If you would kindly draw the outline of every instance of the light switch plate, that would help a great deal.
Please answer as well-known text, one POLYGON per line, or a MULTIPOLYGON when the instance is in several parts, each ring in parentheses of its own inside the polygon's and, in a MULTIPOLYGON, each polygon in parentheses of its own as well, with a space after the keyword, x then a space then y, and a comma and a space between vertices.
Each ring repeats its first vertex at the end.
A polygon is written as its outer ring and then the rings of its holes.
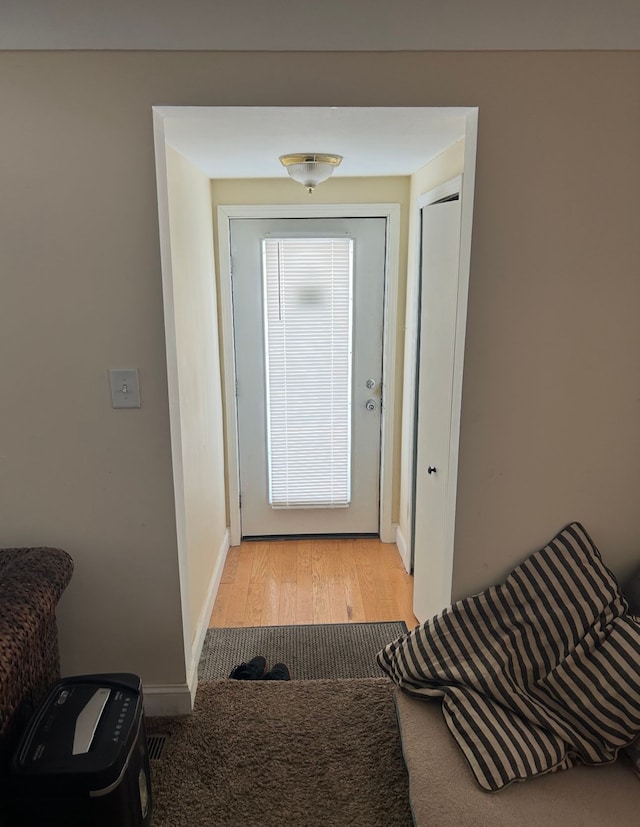
POLYGON ((138 375, 137 369, 110 369, 110 380, 112 404, 112 408, 140 408, 140 399, 138 375))

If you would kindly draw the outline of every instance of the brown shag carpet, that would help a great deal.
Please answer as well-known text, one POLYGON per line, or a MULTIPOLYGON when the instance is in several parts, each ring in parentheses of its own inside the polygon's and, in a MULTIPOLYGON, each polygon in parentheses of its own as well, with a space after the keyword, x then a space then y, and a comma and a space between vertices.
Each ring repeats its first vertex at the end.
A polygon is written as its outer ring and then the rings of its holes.
POLYGON ((401 749, 391 682, 386 678, 274 682, 221 680, 200 683, 193 715, 179 718, 147 718, 147 735, 169 735, 161 759, 150 761, 154 799, 153 827, 239 827, 250 825, 273 827, 411 827, 408 782, 401 749))

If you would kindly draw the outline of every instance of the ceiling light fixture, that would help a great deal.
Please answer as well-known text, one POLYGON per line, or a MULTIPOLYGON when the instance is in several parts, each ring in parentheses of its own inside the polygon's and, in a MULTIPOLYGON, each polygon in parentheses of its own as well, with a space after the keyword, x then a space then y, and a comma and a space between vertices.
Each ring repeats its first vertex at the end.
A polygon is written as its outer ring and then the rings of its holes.
POLYGON ((280 155, 280 161, 286 169, 292 179, 304 185, 311 194, 316 186, 330 177, 335 169, 342 162, 342 156, 333 154, 303 153, 280 155))

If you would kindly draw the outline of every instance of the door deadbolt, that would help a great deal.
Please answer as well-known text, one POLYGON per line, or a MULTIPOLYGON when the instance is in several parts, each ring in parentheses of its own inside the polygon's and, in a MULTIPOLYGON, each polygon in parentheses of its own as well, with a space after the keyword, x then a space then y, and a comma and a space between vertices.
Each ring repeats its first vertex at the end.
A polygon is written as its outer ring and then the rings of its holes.
POLYGON ((371 390, 372 389, 376 386, 376 381, 371 378, 366 381, 366 387, 371 390))

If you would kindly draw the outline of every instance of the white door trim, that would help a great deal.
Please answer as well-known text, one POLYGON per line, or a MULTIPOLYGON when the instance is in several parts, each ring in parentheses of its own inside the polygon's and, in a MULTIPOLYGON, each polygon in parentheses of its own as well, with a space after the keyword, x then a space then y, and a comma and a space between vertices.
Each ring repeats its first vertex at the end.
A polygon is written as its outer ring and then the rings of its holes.
MULTIPOLYGON (((462 187, 463 175, 461 174, 425 193, 419 196, 416 202, 418 212, 427 206, 434 204, 435 202, 456 194, 461 194, 462 187)), ((419 247, 421 242, 417 240, 419 247)))
POLYGON ((241 540, 241 525, 239 499, 240 486, 239 477, 237 414, 235 386, 235 368, 229 230, 229 220, 236 218, 278 218, 383 217, 387 219, 386 272, 383 329, 383 356, 380 490, 380 537, 383 542, 394 542, 396 533, 392 521, 392 491, 394 408, 396 389, 395 374, 400 227, 400 204, 344 204, 320 205, 220 205, 217 211, 218 227, 220 295, 228 456, 228 489, 231 545, 238 545, 241 540))

